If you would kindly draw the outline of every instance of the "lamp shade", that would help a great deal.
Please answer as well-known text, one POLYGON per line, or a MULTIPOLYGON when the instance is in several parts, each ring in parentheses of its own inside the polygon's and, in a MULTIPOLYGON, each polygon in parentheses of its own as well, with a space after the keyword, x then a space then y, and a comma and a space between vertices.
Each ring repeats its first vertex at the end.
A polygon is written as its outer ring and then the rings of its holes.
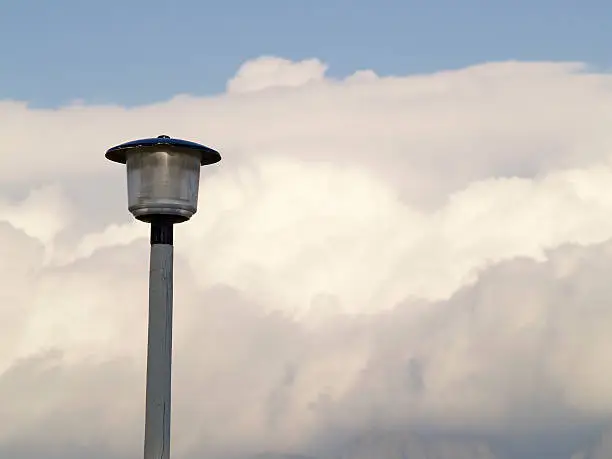
POLYGON ((197 210, 200 170, 200 166, 218 162, 221 158, 218 152, 202 145, 165 136, 129 142, 110 149, 106 152, 106 157, 113 161, 127 164, 128 209, 139 220, 149 222, 160 217, 175 223, 183 222, 191 218, 197 210))

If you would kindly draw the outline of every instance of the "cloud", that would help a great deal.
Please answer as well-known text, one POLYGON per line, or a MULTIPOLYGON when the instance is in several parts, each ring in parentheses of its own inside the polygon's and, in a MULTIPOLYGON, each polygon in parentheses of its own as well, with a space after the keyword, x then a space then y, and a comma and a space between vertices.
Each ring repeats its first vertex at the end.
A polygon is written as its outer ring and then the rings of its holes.
POLYGON ((100 454, 119 459, 141 451, 147 291, 147 227, 131 219, 126 209, 124 169, 103 159, 105 149, 122 141, 165 133, 206 143, 223 151, 222 163, 202 170, 199 214, 176 230, 173 456, 181 458, 215 457, 233 459, 259 457, 366 458, 530 459, 548 457, 591 459, 609 456, 612 403, 607 384, 612 370, 607 354, 611 324, 609 274, 612 263, 612 171, 610 167, 611 77, 575 63, 494 63, 429 75, 381 77, 367 70, 337 81, 326 76, 326 65, 316 59, 297 62, 267 57, 244 63, 223 94, 205 98, 181 95, 171 100, 134 108, 76 105, 53 110, 32 109, 22 102, 0 101, 0 133, 5 141, 0 159, 0 255, 4 285, 0 315, 0 403, 10 420, 0 431, 0 453, 15 458, 39 457, 41 450, 64 457, 100 454))
POLYGON ((322 81, 325 77, 327 66, 315 58, 298 62, 294 62, 276 57, 262 57, 247 62, 241 66, 235 77, 230 80, 227 85, 227 93, 242 93, 255 92, 275 88, 292 88, 301 86, 314 81, 322 81))

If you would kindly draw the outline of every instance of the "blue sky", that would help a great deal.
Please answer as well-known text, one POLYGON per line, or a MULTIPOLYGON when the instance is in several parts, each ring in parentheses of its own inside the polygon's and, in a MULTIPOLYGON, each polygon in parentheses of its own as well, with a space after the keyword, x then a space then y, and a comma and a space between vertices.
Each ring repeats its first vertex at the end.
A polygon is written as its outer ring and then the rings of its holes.
POLYGON ((581 60, 604 69, 610 67, 612 34, 605 22, 612 12, 612 6, 603 1, 529 0, 484 1, 472 0, 378 0, 226 0, 217 2, 190 0, 163 1, 1 0, 0 5, 0 99, 24 100, 37 107, 55 107, 77 99, 90 103, 117 103, 135 105, 168 99, 179 92, 200 95, 222 92, 227 80, 245 60, 262 55, 274 55, 294 59, 317 57, 330 64, 330 74, 339 77, 367 67, 382 75, 427 72, 494 60, 581 60))

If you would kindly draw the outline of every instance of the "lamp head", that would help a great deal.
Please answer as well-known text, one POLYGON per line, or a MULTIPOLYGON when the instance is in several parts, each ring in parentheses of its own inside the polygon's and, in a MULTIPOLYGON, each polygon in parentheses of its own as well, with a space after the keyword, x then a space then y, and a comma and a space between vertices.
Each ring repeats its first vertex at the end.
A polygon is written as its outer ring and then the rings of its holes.
POLYGON ((200 166, 218 163, 221 159, 220 154, 211 148, 192 142, 163 135, 158 137, 131 141, 114 147, 105 152, 106 159, 127 165, 128 210, 139 220, 149 222, 157 218, 162 218, 173 223, 179 223, 190 219, 197 210, 200 170, 200 166))

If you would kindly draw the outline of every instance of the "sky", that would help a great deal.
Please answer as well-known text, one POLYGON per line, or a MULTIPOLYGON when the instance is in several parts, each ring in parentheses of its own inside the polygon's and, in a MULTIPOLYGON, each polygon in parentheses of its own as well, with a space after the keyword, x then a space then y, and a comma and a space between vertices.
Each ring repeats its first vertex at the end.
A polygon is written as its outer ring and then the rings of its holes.
POLYGON ((489 61, 520 60, 582 61, 608 69, 612 63, 607 45, 611 34, 607 22, 609 7, 605 1, 538 0, 517 0, 498 2, 471 0, 456 2, 452 0, 321 0, 299 1, 267 0, 226 0, 217 2, 194 0, 133 0, 100 2, 73 0, 3 0, 0 4, 0 55, 4 56, 0 72, 0 98, 28 101, 32 106, 56 107, 78 100, 96 104, 119 103, 131 106, 166 100, 178 94, 205 95, 222 92, 228 79, 245 60, 268 54, 295 60, 316 57, 329 64, 331 76, 345 76, 361 69, 374 69, 381 75, 400 75, 454 69, 489 61))
POLYGON ((104 159, 106 149, 128 140, 165 134, 203 143, 222 152, 222 162, 202 169, 199 210, 192 220, 175 228, 175 248, 172 458, 183 459, 607 459, 612 456, 611 270, 612 266, 612 76, 602 44, 610 41, 602 22, 611 9, 602 3, 505 2, 505 6, 465 1, 460 10, 449 2, 269 2, 202 2, 98 4, 57 0, 53 2, 0 2, 0 231, 0 407, 0 458, 124 459, 142 454, 148 275, 148 228, 127 212, 125 169, 104 159))

